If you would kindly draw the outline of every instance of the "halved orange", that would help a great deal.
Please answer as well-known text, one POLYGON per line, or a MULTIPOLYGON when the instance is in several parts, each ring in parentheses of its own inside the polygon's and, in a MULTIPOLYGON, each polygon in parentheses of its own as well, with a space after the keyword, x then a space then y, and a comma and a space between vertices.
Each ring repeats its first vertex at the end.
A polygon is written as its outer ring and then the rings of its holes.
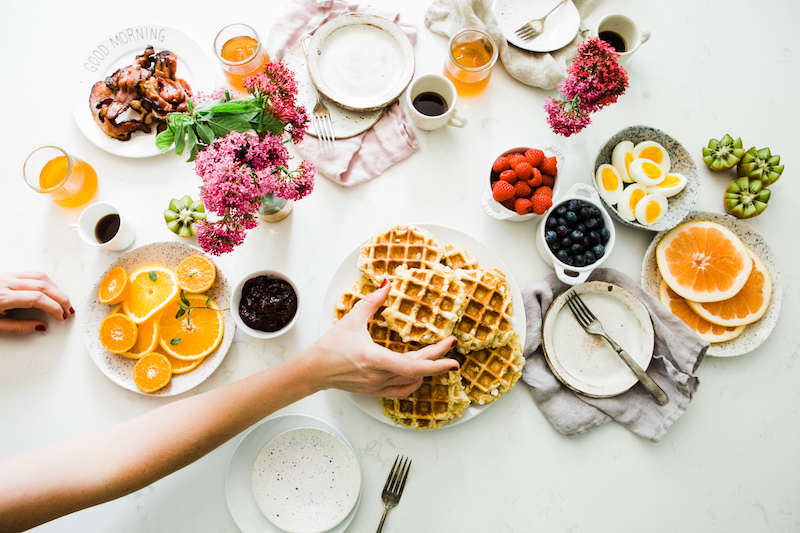
POLYGON ((734 338, 741 334, 744 330, 746 326, 730 327, 720 326, 707 321, 695 313, 685 300, 674 291, 662 280, 660 287, 660 300, 673 314, 684 322, 702 338, 707 341, 712 343, 723 342, 734 338))
POLYGON ((672 290, 685 299, 696 302, 708 302, 725 300, 732 297, 741 290, 750 275, 753 263, 747 249, 738 237, 725 227, 710 221, 694 221, 679 225, 666 234, 656 247, 656 260, 662 276, 672 290))
POLYGON ((216 276, 216 269, 214 263, 209 259, 202 255, 195 255, 182 260, 177 266, 176 271, 178 282, 181 289, 188 293, 202 293, 211 288, 214 283, 216 276))
POLYGON ((170 363, 165 355, 157 353, 149 353, 142 356, 136 363, 133 370, 134 382, 143 392, 149 393, 157 391, 167 385, 171 379, 172 371, 170 363))
POLYGON ((176 273, 171 269, 160 265, 148 265, 135 270, 130 277, 130 286, 127 297, 123 302, 123 308, 126 314, 136 323, 142 323, 152 317, 177 298, 179 290, 176 273))
POLYGON ((127 271, 122 267, 114 267, 104 278, 100 283, 99 292, 99 299, 101 303, 108 304, 115 304, 123 301, 127 295, 129 284, 129 277, 127 271))
POLYGON ((701 303, 688 301, 689 306, 701 317, 710 322, 723 326, 736 326, 745 325, 754 322, 763 316, 769 305, 772 289, 772 282, 768 271, 763 263, 753 252, 749 251, 753 261, 753 268, 747 282, 741 290, 731 298, 723 301, 701 303))
POLYGON ((101 323, 99 330, 99 337, 102 345, 109 351, 115 353, 120 353, 128 351, 135 345, 138 335, 138 327, 129 317, 123 314, 115 313, 107 316, 101 323))
POLYGON ((139 359, 145 354, 153 351, 159 346, 160 314, 156 314, 138 326, 138 337, 136 342, 133 347, 129 350, 119 355, 133 359, 139 359))
POLYGON ((181 308, 178 300, 166 306, 161 316, 160 323, 160 346, 168 354, 179 359, 192 360, 200 359, 211 353, 220 344, 224 331, 224 322, 222 314, 215 302, 205 295, 194 295, 190 294, 185 296, 192 308, 178 317, 181 308))

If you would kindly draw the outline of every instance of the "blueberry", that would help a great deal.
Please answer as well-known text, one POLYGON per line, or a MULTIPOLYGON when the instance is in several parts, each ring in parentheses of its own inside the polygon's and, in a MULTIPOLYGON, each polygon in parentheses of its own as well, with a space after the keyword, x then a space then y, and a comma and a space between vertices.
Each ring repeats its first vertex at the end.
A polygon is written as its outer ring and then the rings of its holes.
POLYGON ((601 238, 599 232, 600 231, 595 231, 593 230, 588 232, 587 238, 591 244, 596 244, 600 243, 601 238))
POLYGON ((597 244, 590 250, 597 259, 601 258, 604 254, 605 253, 605 249, 603 245, 601 244, 597 244))
POLYGON ((573 257, 576 256, 581 255, 583 251, 583 246, 584 245, 580 244, 575 243, 577 244, 573 244, 569 247, 570 253, 573 257))
POLYGON ((557 224, 560 226, 566 226, 567 223, 565 217, 562 216, 557 218, 557 224))
POLYGON ((574 262, 574 260, 572 256, 568 255, 567 258, 567 259, 564 263, 568 265, 569 266, 573 266, 574 262))
POLYGON ((582 201, 575 199, 573 199, 568 201, 567 205, 567 209, 572 212, 576 212, 579 211, 582 205, 582 201))
POLYGON ((590 218, 584 222, 585 226, 585 227, 590 230, 594 229, 599 227, 598 219, 596 218, 590 218))
POLYGON ((586 264, 590 265, 596 262, 597 260, 596 256, 594 254, 591 250, 587 250, 583 255, 584 255, 586 264))
POLYGON ((576 229, 576 230, 572 231, 570 235, 570 238, 573 243, 582 243, 584 239, 584 234, 583 232, 576 229))
POLYGON ((575 228, 577 230, 581 232, 585 233, 587 228, 586 227, 583 223, 578 223, 575 228))
POLYGON ((560 225, 558 226, 557 226, 555 231, 556 231, 557 236, 562 238, 567 236, 570 232, 569 228, 568 228, 564 225, 560 225))
POLYGON ((557 241, 558 237, 555 231, 551 230, 547 230, 544 235, 545 239, 545 240, 548 244, 552 244, 552 243, 557 241))
POLYGON ((550 249, 554 252, 559 251, 557 250, 561 249, 561 244, 559 240, 554 241, 556 242, 551 243, 548 245, 550 249))
POLYGON ((565 205, 561 205, 556 208, 554 212, 556 216, 561 217, 562 217, 566 214, 567 210, 567 209, 565 205))
POLYGON ((592 217, 591 216, 591 211, 589 207, 585 206, 580 209, 579 213, 578 213, 582 221, 583 220, 587 220, 592 217))
POLYGON ((572 242, 569 237, 566 237, 562 238, 561 243, 562 248, 568 249, 572 246, 572 242))
POLYGON ((582 267, 586 265, 586 263, 585 256, 582 254, 578 254, 573 258, 574 266, 578 267, 582 267))
POLYGON ((566 264, 569 258, 568 254, 565 250, 561 249, 563 250, 559 250, 556 254, 557 259, 562 262, 566 264))
POLYGON ((610 238, 610 231, 608 228, 604 227, 602 228, 601 228, 599 232, 600 236, 600 241, 602 244, 606 244, 610 238))
POLYGON ((573 228, 577 225, 578 221, 578 218, 574 211, 568 211, 564 217, 568 226, 573 228))
POLYGON ((554 217, 548 217, 547 221, 546 222, 546 228, 554 230, 558 225, 557 219, 554 217))
POLYGON ((589 207, 592 219, 593 218, 601 218, 602 216, 600 209, 596 206, 593 205, 589 207))

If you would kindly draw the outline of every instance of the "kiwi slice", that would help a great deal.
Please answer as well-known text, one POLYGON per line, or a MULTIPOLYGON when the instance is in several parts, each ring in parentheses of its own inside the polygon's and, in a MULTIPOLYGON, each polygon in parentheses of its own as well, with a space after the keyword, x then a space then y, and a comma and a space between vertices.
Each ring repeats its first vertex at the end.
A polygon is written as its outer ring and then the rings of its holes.
POLYGON ((195 235, 193 224, 198 220, 206 218, 205 208, 201 201, 193 201, 191 197, 187 195, 180 199, 172 199, 167 210, 164 211, 164 215, 168 228, 173 232, 182 237, 190 237, 195 235))
POLYGON ((764 186, 769 186, 778 180, 782 173, 784 168, 780 163, 780 156, 772 156, 769 147, 757 151, 754 146, 746 152, 738 163, 737 170, 738 175, 762 181, 764 186))
POLYGON ((767 207, 771 193, 769 189, 765 188, 762 180, 749 178, 745 176, 732 181, 726 190, 724 196, 724 205, 726 212, 740 219, 751 218, 760 215, 767 207))
POLYGON ((743 147, 741 137, 735 140, 727 134, 721 140, 711 139, 707 147, 702 148, 704 162, 713 170, 718 171, 733 168, 740 160, 745 153, 743 147))

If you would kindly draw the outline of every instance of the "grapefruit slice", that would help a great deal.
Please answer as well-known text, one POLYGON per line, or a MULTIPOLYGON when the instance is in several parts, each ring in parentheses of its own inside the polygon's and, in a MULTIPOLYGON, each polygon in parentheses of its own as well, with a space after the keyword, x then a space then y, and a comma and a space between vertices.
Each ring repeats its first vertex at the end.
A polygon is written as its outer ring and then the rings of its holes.
POLYGON ((183 313, 179 301, 173 302, 166 306, 161 316, 160 323, 160 344, 165 353, 179 359, 190 360, 202 359, 216 349, 222 339, 224 331, 224 319, 216 303, 205 295, 197 295, 188 294, 184 295, 192 309, 183 313))
POLYGON ((703 303, 687 301, 692 310, 707 321, 723 326, 735 326, 746 325, 760 319, 765 313, 769 305, 772 288, 772 282, 768 271, 764 264, 756 255, 749 251, 753 261, 753 269, 744 287, 732 298, 718 302, 707 302, 703 303))
POLYGON ((130 277, 130 285, 127 298, 122 302, 124 311, 135 323, 140 324, 148 320, 177 298, 179 290, 176 273, 171 269, 160 265, 148 265, 135 270, 130 277))
POLYGON ((710 221, 695 221, 682 224, 669 231, 656 246, 656 259, 660 273, 671 289, 685 299, 696 302, 711 302, 729 299, 739 292, 748 280, 753 266, 753 262, 746 247, 736 235, 725 227, 710 221))
POLYGON ((703 339, 712 343, 724 342, 733 339, 741 334, 744 330, 746 326, 730 327, 720 326, 707 321, 696 314, 688 304, 685 299, 681 297, 674 291, 662 279, 659 296, 661 302, 677 317, 685 323, 703 339))

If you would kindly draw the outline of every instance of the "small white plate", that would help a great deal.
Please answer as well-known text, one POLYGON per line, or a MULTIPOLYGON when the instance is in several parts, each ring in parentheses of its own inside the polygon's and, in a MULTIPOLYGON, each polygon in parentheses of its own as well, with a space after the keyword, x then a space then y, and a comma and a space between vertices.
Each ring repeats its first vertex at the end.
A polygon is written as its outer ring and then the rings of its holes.
MULTIPOLYGON (((751 352, 759 346, 768 338, 776 324, 781 310, 782 296, 781 279, 774 254, 762 236, 744 221, 731 216, 707 212, 691 211, 682 222, 701 221, 710 221, 720 224, 733 232, 766 266, 772 281, 772 291, 769 305, 764 317, 746 326, 742 334, 735 338, 721 343, 712 343, 706 353, 710 356, 725 357, 739 356, 751 352)), ((667 232, 663 231, 656 235, 646 251, 641 271, 641 285, 648 292, 658 298, 662 278, 656 262, 656 247, 667 232)))
MULTIPOLYGON (((269 417, 248 431, 239 443, 231 456, 226 475, 225 486, 227 504, 236 524, 243 533, 281 532, 281 530, 262 513, 253 492, 253 470, 262 451, 272 441, 281 434, 301 428, 314 428, 328 433, 346 445, 353 458, 357 458, 355 451, 341 432, 329 424, 321 420, 307 415, 297 414, 269 417)), ((343 533, 355 517, 361 497, 360 487, 358 495, 348 514, 336 525, 329 528, 330 533, 343 533)), ((356 459, 356 465, 359 469, 358 479, 359 487, 361 481, 360 468, 356 459)))
POLYGON ((352 13, 337 17, 321 26, 314 34, 309 44, 308 67, 311 78, 319 91, 330 100, 347 109, 358 111, 370 111, 385 108, 399 97, 412 80, 415 68, 413 48, 408 38, 399 26, 385 18, 364 13, 352 13))
MULTIPOLYGON (((102 345, 99 338, 100 323, 112 311, 113 305, 101 303, 98 298, 99 286, 105 276, 114 268, 118 266, 124 267, 129 274, 139 267, 151 264, 163 265, 175 269, 181 260, 193 255, 206 255, 200 249, 186 244, 175 242, 162 242, 141 246, 126 253, 113 262, 95 284, 87 299, 83 313, 83 328, 84 340, 91 358, 102 372, 110 379, 122 387, 134 392, 149 396, 173 396, 187 391, 197 386, 208 378, 222 362, 233 340, 236 326, 229 310, 223 310, 224 326, 223 339, 215 351, 210 354, 194 369, 186 373, 174 375, 165 387, 153 393, 145 393, 138 388, 133 379, 133 367, 137 361, 107 351, 102 345)), ((213 287, 205 293, 224 309, 230 301, 231 286, 218 266, 216 280, 213 287)))
POLYGON ((566 304, 567 295, 573 291, 579 295, 586 305, 601 322, 606 333, 612 338, 644 369, 648 368, 654 349, 654 330, 650 316, 644 304, 631 293, 619 286, 601 281, 590 281, 566 290, 554 300, 546 314, 543 327, 543 349, 549 366, 558 379, 571 389, 591 397, 609 397, 621 394, 638 382, 637 378, 605 339, 585 332, 566 304))
MULTIPOLYGON (((511 290, 516 321, 514 326, 520 340, 521 346, 525 346, 526 330, 526 321, 524 304, 520 290, 509 270, 497 254, 480 241, 456 229, 445 226, 430 224, 412 224, 418 227, 427 230, 442 244, 460 244, 466 247, 479 262, 482 268, 500 269, 505 275, 511 290)), ((324 298, 320 322, 320 330, 323 334, 333 325, 334 309, 335 303, 345 291, 353 285, 360 275, 357 263, 362 242, 347 255, 333 274, 324 298)), ((407 429, 412 429, 395 423, 383 414, 381 403, 377 397, 345 392, 344 394, 359 408, 374 419, 391 426, 407 429)), ((453 422, 444 426, 445 428, 463 423, 479 415, 496 402, 492 402, 484 405, 470 405, 462 415, 453 422)))
POLYGON ((136 56, 141 55, 148 45, 153 45, 156 52, 170 50, 177 55, 176 77, 187 80, 195 95, 198 91, 212 91, 214 87, 214 64, 210 56, 196 40, 177 29, 157 24, 144 24, 121 28, 101 40, 82 57, 72 84, 71 100, 74 117, 80 130, 95 145, 105 151, 122 157, 135 158, 151 157, 163 153, 155 146, 156 128, 150 133, 135 132, 128 141, 121 141, 108 136, 95 124, 89 104, 90 93, 94 84, 112 74, 118 69, 133 64, 136 56))
POLYGON ((518 37, 515 33, 522 25, 545 15, 560 0, 496 0, 493 4, 493 11, 502 32, 507 41, 516 46, 525 50, 536 52, 551 52, 562 48, 572 42, 578 32, 580 25, 580 16, 573 2, 569 0, 554 10, 545 20, 542 34, 532 39, 526 41, 518 37))
MULTIPOLYGON (((324 102, 329 111, 336 139, 350 138, 369 130, 383 115, 387 108, 382 108, 372 111, 358 112, 341 107, 323 97, 324 102)), ((317 90, 310 77, 306 57, 301 44, 286 55, 282 60, 295 74, 298 89, 297 102, 305 107, 309 115, 316 104, 317 90)), ((316 137, 317 135, 312 126, 307 131, 308 135, 316 137)))

